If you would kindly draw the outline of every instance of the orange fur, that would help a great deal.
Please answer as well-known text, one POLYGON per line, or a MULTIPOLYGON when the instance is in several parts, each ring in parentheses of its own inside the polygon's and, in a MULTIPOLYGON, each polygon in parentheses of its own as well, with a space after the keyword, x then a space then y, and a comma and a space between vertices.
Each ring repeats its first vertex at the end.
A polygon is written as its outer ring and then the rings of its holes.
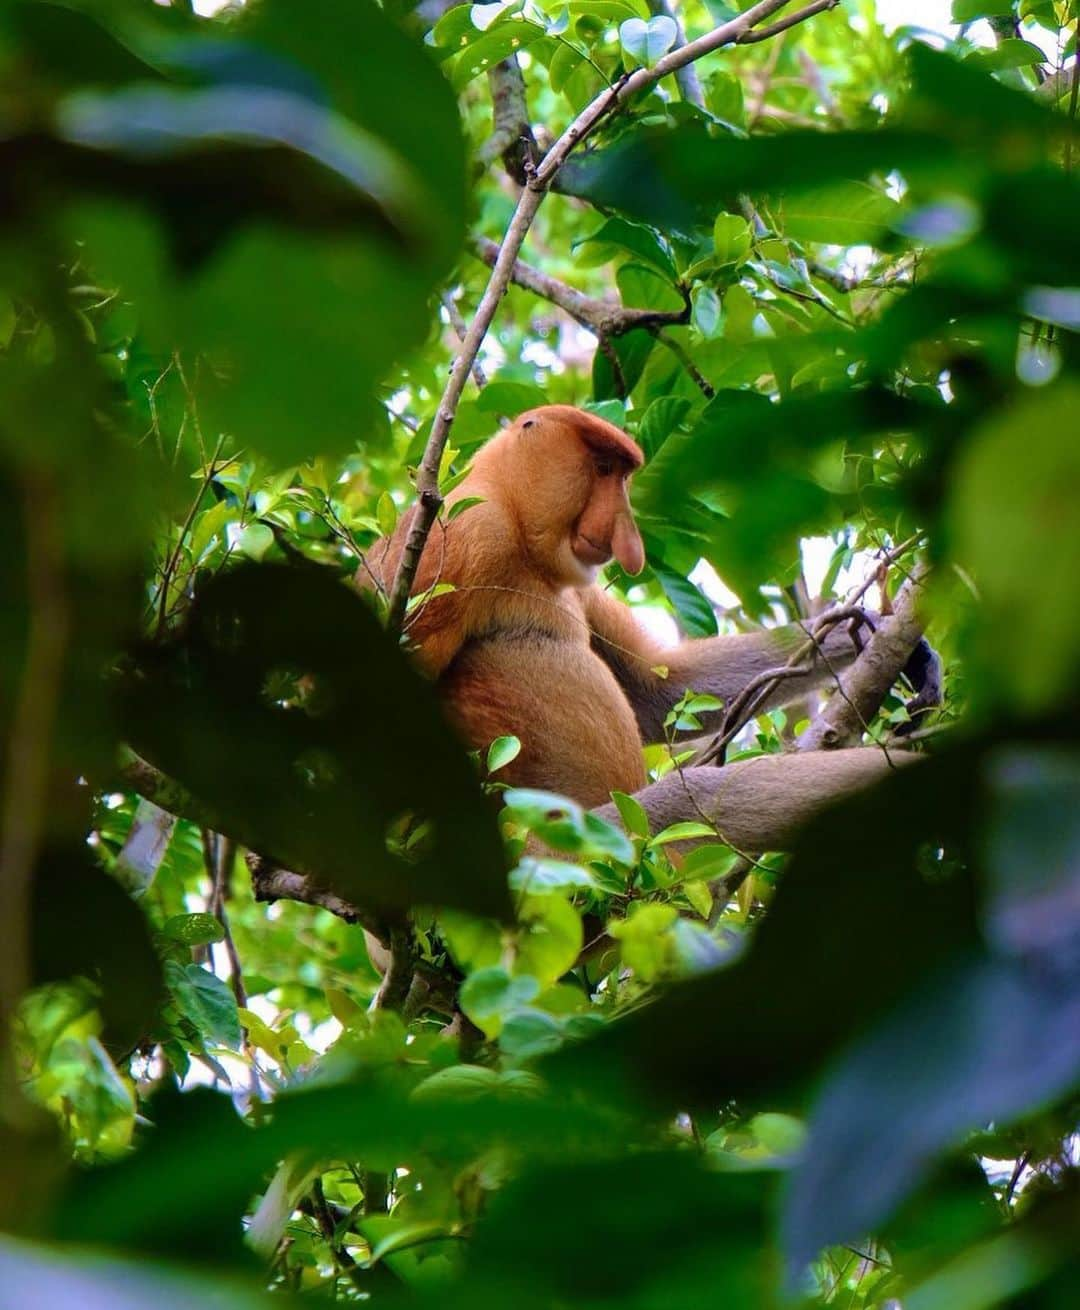
MULTIPOLYGON (((560 791, 588 806, 604 802, 612 789, 632 792, 645 783, 641 742, 661 738, 666 713, 688 688, 729 699, 760 673, 781 663, 804 635, 796 628, 695 640, 666 651, 640 630, 630 611, 593 584, 599 564, 614 556, 631 573, 644 566, 643 550, 628 501, 628 479, 644 458, 635 443, 615 426, 572 407, 555 404, 526 412, 478 452, 468 475, 447 499, 449 507, 465 498, 482 497, 452 520, 439 519, 426 542, 411 594, 421 596, 440 582, 452 583, 454 591, 420 601, 407 618, 407 633, 418 663, 437 683, 449 714, 470 746, 482 748, 498 735, 515 735, 523 742, 520 756, 499 775, 508 782, 560 791)), ((405 514, 392 537, 376 543, 367 557, 372 574, 389 593, 414 515, 405 514)), ((802 679, 788 679, 769 704, 800 696, 829 676, 824 667, 802 679)), ((843 667, 854 651, 839 633, 826 640, 830 668, 843 667)))
MULTIPOLYGON (((447 508, 464 498, 483 497, 451 521, 438 521, 425 546, 411 594, 420 596, 439 582, 450 582, 456 590, 423 602, 410 612, 407 631, 419 665, 436 679, 451 717, 471 746, 481 747, 500 734, 521 738, 522 754, 499 775, 507 781, 559 790, 589 805, 607 800, 612 788, 634 790, 645 782, 635 715, 608 666, 592 651, 583 601, 601 561, 617 553, 635 572, 645 561, 627 497, 628 478, 644 459, 635 443, 611 423, 568 406, 547 406, 525 413, 480 450, 466 479, 449 495, 447 508)), ((374 545, 367 560, 378 581, 389 590, 414 516, 405 514, 392 537, 374 545)))

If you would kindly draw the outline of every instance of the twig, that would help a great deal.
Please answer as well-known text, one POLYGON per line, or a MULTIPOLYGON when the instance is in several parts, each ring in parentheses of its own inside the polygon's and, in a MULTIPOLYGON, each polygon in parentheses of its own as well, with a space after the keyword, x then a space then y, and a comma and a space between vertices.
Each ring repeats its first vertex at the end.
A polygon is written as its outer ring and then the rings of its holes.
MULTIPOLYGON (((449 321, 459 340, 463 341, 467 333, 467 324, 456 303, 448 292, 441 295, 441 302, 447 313, 449 321)), ((471 368, 471 373, 478 390, 482 390, 487 384, 487 378, 479 359, 474 359, 471 368)))
POLYGON ((751 680, 726 708, 720 729, 699 754, 697 763, 708 764, 721 760, 726 747, 753 715, 757 708, 780 682, 812 672, 812 660, 808 663, 808 658, 816 654, 821 655, 820 640, 833 627, 844 621, 863 622, 865 617, 857 606, 845 604, 828 610, 815 618, 807 634, 807 640, 795 649, 785 664, 761 673, 751 680))
POLYGON ((715 389, 700 371, 688 353, 681 344, 664 332, 659 330, 654 330, 653 334, 658 342, 662 344, 676 357, 691 379, 707 399, 715 398, 715 389))
POLYGON ((650 68, 642 67, 620 77, 613 86, 603 89, 572 122, 529 175, 503 239, 497 259, 460 352, 452 366, 417 473, 417 510, 403 548, 391 589, 388 620, 390 631, 399 632, 413 582, 428 534, 443 503, 437 480, 443 453, 469 371, 511 279, 514 263, 549 186, 571 152, 588 137, 598 123, 629 97, 706 54, 730 44, 738 43, 754 28, 784 7, 788 0, 763 0, 696 40, 669 52, 650 68))
MULTIPOLYGON (((661 325, 687 324, 691 315, 689 302, 680 310, 653 310, 622 306, 584 293, 520 260, 516 260, 511 268, 510 281, 553 303, 601 339, 617 337, 637 328, 650 330, 661 325)), ((496 242, 482 236, 471 242, 474 253, 490 267, 495 267, 500 249, 496 242)))
POLYGON ((254 897, 258 902, 273 902, 279 899, 287 899, 323 908, 350 924, 358 924, 383 944, 387 942, 387 932, 384 924, 369 911, 322 887, 308 874, 286 869, 252 852, 248 852, 245 857, 251 872, 254 897))
POLYGON ((178 538, 163 567, 159 596, 160 602, 155 635, 160 639, 163 635, 168 617, 168 595, 173 573, 179 561, 184 542, 190 529, 202 498, 217 472, 217 462, 226 438, 223 433, 219 439, 213 455, 207 467, 206 472, 179 532, 178 538))
POLYGON ((772 24, 749 32, 739 38, 737 44, 751 44, 765 41, 782 33, 823 11, 830 10, 838 6, 840 0, 814 0, 811 4, 772 24))

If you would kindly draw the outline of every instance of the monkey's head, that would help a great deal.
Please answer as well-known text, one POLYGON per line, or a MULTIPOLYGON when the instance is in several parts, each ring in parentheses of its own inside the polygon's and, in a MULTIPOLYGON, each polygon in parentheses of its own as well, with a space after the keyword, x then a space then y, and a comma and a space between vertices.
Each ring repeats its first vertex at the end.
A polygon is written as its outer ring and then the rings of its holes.
POLYGON ((568 405, 549 405, 524 412, 488 446, 482 454, 501 463, 502 480, 534 562, 562 585, 591 585, 600 567, 613 558, 631 575, 644 568, 644 548, 630 506, 628 492, 631 475, 645 462, 639 446, 621 430, 596 416, 568 405))

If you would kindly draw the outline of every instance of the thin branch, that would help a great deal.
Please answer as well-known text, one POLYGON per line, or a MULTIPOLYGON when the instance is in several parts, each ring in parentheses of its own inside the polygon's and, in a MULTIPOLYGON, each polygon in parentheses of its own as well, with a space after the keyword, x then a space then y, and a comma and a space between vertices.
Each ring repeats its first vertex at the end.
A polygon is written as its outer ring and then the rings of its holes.
POLYGON ((780 682, 811 673, 815 655, 822 658, 821 641, 829 630, 843 622, 861 623, 866 620, 856 605, 844 605, 831 608, 815 618, 811 628, 807 632, 807 640, 794 650, 785 664, 766 671, 751 680, 726 708, 720 730, 700 753, 699 763, 709 764, 721 761, 726 747, 741 730, 780 682))
MULTIPOLYGON (((649 330, 662 325, 678 325, 688 323, 690 315, 689 302, 680 310, 652 310, 623 306, 588 295, 520 260, 515 260, 510 273, 510 281, 552 303, 600 338, 614 338, 638 328, 649 330)), ((489 238, 479 237, 471 243, 473 252, 491 268, 498 262, 500 246, 489 238)))
POLYGON ((565 160, 618 105, 667 75, 724 46, 738 43, 754 28, 784 7, 788 0, 761 0, 755 5, 696 40, 669 52, 650 68, 642 67, 622 76, 611 87, 603 89, 572 122, 529 175, 503 239, 497 259, 458 357, 452 366, 417 474, 417 510, 405 543, 391 589, 387 626, 394 632, 400 631, 413 581, 429 533, 442 504, 437 475, 468 373, 507 289, 518 254, 547 191, 565 160))
MULTIPOLYGON (((468 328, 465 320, 452 296, 448 292, 441 295, 441 301, 446 311, 450 324, 458 337, 459 341, 464 341, 468 328)), ((487 377, 478 359, 477 359, 472 362, 471 373, 478 390, 482 390, 487 384, 487 377)))
POLYGON ((700 371, 689 354, 680 343, 663 331, 655 330, 654 335, 657 341, 664 345, 678 360, 693 382, 707 399, 712 399, 716 394, 715 389, 700 371))
POLYGON ((280 899, 287 899, 325 909, 350 924, 358 924, 383 944, 387 941, 387 929, 370 911, 319 885, 312 875, 284 868, 252 852, 248 852, 245 857, 251 872, 254 897, 256 901, 270 903, 280 899))
POLYGON ((774 37, 805 21, 819 13, 837 7, 841 0, 814 0, 810 4, 790 15, 768 26, 747 33, 740 37, 737 44, 751 44, 765 41, 774 37))

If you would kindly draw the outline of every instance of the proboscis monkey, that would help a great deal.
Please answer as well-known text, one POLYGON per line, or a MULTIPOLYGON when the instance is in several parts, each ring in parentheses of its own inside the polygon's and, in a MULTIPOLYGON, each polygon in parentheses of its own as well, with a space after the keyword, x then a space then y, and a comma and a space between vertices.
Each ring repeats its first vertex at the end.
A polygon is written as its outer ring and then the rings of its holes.
MULTIPOLYGON (((690 640, 670 649, 660 646, 638 625, 631 611, 595 584, 599 568, 613 558, 631 575, 644 568, 644 551, 627 496, 631 476, 644 462, 638 445, 614 425, 569 405, 549 405, 525 412, 480 450, 468 475, 447 498, 447 513, 428 537, 411 593, 417 597, 445 582, 455 590, 422 600, 411 614, 408 630, 419 665, 435 679, 451 716, 469 744, 479 749, 501 734, 519 737, 522 752, 499 776, 512 784, 555 790, 589 807, 607 802, 613 789, 632 793, 645 784, 642 744, 662 739, 664 716, 689 688, 730 701, 757 675, 782 665, 806 635, 797 625, 759 632, 690 640), (479 498, 454 516, 454 504, 479 498)), ((412 511, 401 519, 392 537, 375 544, 367 557, 373 575, 389 591, 412 520, 412 511)), ((822 660, 812 674, 783 682, 765 706, 793 701, 832 676, 822 660)), ((833 628, 822 643, 831 669, 844 668, 857 653, 849 633, 833 628)))

